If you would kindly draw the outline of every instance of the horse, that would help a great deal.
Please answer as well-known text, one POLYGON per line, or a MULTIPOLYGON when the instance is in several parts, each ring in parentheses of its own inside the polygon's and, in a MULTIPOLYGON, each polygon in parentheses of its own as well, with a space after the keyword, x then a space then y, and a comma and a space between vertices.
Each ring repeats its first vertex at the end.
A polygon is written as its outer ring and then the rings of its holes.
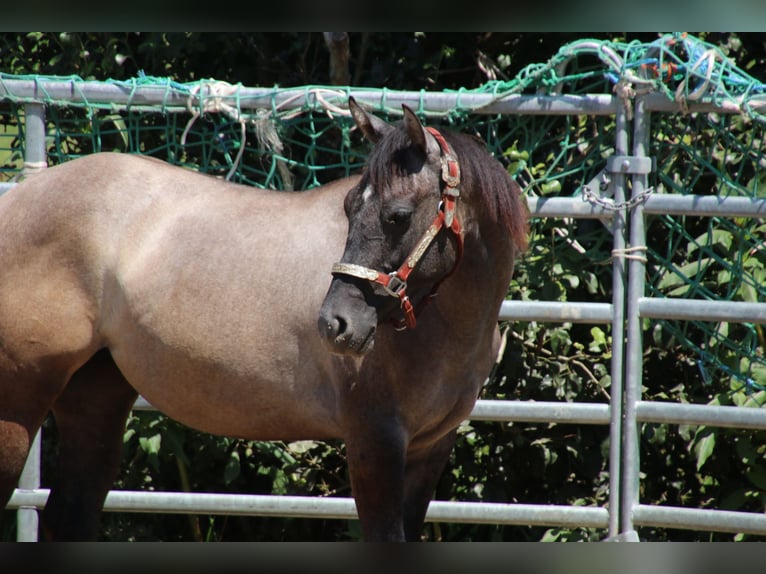
POLYGON ((458 425, 468 417, 499 351, 498 315, 517 258, 526 246, 528 214, 518 186, 477 137, 426 128, 406 105, 401 120, 388 124, 350 98, 347 104, 357 129, 374 145, 362 172, 298 193, 254 189, 141 155, 112 152, 93 153, 31 174, 0 198, 0 509, 5 507, 17 483, 35 433, 51 412, 58 430, 58 452, 39 531, 43 540, 97 540, 104 500, 117 475, 126 421, 139 394, 166 416, 202 432, 251 440, 338 439, 345 444, 351 489, 365 541, 420 540, 427 508, 453 448, 458 425))

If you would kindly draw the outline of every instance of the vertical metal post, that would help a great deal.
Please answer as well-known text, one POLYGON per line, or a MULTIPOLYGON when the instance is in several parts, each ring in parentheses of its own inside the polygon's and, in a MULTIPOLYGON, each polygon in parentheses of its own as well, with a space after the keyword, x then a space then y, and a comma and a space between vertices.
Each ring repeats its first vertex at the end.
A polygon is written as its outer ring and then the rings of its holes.
MULTIPOLYGON (((613 315, 611 327, 612 333, 612 351, 610 397, 610 436, 609 459, 610 486, 609 503, 609 538, 619 535, 619 525, 622 476, 621 455, 623 385, 625 313, 625 289, 626 285, 625 262, 622 257, 613 257, 613 293, 612 297, 613 315)), ((620 106, 616 114, 616 128, 615 155, 626 155, 628 145, 627 112, 624 106, 620 106)), ((613 245, 613 253, 621 253, 625 246, 625 212, 620 209, 615 211, 612 219, 613 245)), ((618 173, 613 174, 614 201, 617 206, 625 201, 625 175, 618 173)))
MULTIPOLYGON (((32 443, 27 460, 19 481, 19 489, 24 490, 32 490, 40 487, 41 467, 41 433, 39 430, 32 443)), ((39 513, 36 507, 22 507, 17 510, 17 542, 38 542, 39 513)))
MULTIPOLYGON (((640 465, 639 442, 639 424, 636 417, 636 403, 641 397, 642 367, 642 335, 641 318, 639 314, 639 298, 644 295, 645 285, 645 246, 646 242, 643 206, 640 201, 635 201, 630 213, 630 244, 632 249, 629 258, 629 265, 627 305, 627 329, 623 443, 623 488, 621 508, 622 513, 621 532, 634 531, 633 510, 639 500, 639 481, 640 465)), ((637 98, 635 103, 633 155, 637 157, 648 157, 650 127, 650 113, 646 110, 643 98, 637 98)), ((648 173, 637 173, 632 176, 632 199, 637 200, 647 188, 648 173)))
MULTIPOLYGON (((45 109, 43 105, 31 103, 24 106, 25 127, 25 155, 24 172, 33 171, 45 168, 47 164, 46 139, 46 124, 45 109)), ((32 443, 26 463, 19 481, 19 489, 36 489, 40 487, 41 471, 41 432, 38 431, 32 443)), ((38 540, 39 513, 35 507, 21 507, 17 512, 17 541, 33 542, 38 540)))
POLYGON ((25 129, 25 156, 24 167, 25 171, 30 170, 34 171, 47 167, 46 132, 46 124, 45 105, 33 103, 29 103, 24 105, 25 129))

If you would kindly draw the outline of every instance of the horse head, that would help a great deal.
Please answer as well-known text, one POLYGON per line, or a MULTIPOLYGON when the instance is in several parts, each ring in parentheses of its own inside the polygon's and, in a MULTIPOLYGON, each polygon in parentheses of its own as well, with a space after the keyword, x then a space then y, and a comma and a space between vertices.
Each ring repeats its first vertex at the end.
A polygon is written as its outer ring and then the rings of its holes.
POLYGON ((357 126, 374 147, 359 183, 348 192, 344 205, 348 221, 348 234, 342 259, 332 267, 333 279, 320 311, 319 331, 333 352, 344 354, 363 355, 372 348, 377 327, 383 322, 391 321, 397 329, 415 328, 417 311, 432 298, 442 281, 452 273, 460 262, 463 237, 457 208, 460 180, 460 168, 453 150, 438 131, 423 126, 413 111, 405 105, 403 120, 393 126, 368 113, 350 97, 349 108, 357 126))

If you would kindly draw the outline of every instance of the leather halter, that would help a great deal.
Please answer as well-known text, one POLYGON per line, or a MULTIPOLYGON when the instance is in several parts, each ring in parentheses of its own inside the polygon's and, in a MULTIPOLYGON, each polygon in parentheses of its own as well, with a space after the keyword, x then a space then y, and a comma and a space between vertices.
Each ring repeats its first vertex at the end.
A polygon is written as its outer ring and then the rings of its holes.
POLYGON ((400 300, 400 304, 404 314, 404 319, 396 322, 397 330, 412 329, 416 327, 416 314, 436 296, 439 287, 445 279, 452 275, 462 259, 463 251, 463 240, 461 227, 456 214, 456 203, 459 196, 459 186, 461 177, 459 165, 455 153, 440 132, 434 128, 426 127, 439 144, 441 152, 441 177, 444 185, 437 215, 403 263, 397 270, 388 274, 355 264, 339 262, 332 266, 332 274, 344 274, 367 280, 381 285, 387 294, 400 300), (428 295, 423 299, 416 310, 413 306, 407 293, 407 280, 437 235, 444 227, 454 234, 457 244, 457 253, 455 263, 451 271, 435 284, 428 295))

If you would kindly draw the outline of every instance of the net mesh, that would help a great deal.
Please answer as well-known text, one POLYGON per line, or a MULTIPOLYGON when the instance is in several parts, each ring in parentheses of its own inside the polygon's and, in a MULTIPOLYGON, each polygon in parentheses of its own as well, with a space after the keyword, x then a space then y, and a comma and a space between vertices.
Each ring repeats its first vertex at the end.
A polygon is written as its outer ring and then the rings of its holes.
MULTIPOLYGON (((657 164, 648 184, 658 193, 764 197, 764 84, 742 71, 720 48, 686 34, 669 34, 649 43, 624 43, 586 39, 562 46, 549 61, 527 66, 509 81, 492 81, 473 89, 457 90, 456 105, 445 111, 432 111, 427 93, 413 107, 431 123, 478 135, 523 186, 528 197, 574 196, 604 168, 606 158, 614 153, 615 117, 583 114, 563 116, 495 115, 479 114, 468 96, 481 93, 499 100, 511 94, 617 94, 628 108, 637 94, 660 93, 685 108, 693 102, 711 102, 738 113, 653 114, 650 152, 657 164)), ((6 95, 0 101, 0 182, 21 176, 25 152, 24 98, 5 86, 11 80, 33 80, 39 88, 34 100, 46 103, 48 164, 62 163, 80 156, 106 150, 153 155, 172 163, 256 187, 291 190, 311 188, 360 170, 369 151, 345 110, 345 102, 354 89, 320 86, 271 90, 271 101, 255 110, 243 104, 242 86, 207 80, 187 84, 143 75, 128 81, 105 80, 104 85, 117 86, 128 96, 124 104, 89 102, 79 77, 0 76, 0 87, 6 95), (41 80, 69 82, 72 94, 65 100, 53 98, 41 80), (159 104, 146 105, 137 96, 139 88, 155 90, 159 104)), ((761 219, 652 216, 647 223, 647 285, 648 295, 766 302, 766 251, 762 245, 766 226, 761 219)), ((679 344, 688 351, 688 360, 696 363, 703 380, 724 376, 738 386, 765 388, 764 335, 759 324, 653 321, 647 327, 658 344, 679 344)), ((556 299, 593 300, 595 285, 611 285, 609 260, 612 241, 608 228, 593 220, 562 220, 554 223, 534 220, 534 242, 526 260, 534 261, 541 245, 558 260, 569 260, 567 272, 583 284, 580 290, 541 292, 556 299)), ((387 104, 383 88, 377 113, 390 120, 400 117, 401 110, 387 104)))

